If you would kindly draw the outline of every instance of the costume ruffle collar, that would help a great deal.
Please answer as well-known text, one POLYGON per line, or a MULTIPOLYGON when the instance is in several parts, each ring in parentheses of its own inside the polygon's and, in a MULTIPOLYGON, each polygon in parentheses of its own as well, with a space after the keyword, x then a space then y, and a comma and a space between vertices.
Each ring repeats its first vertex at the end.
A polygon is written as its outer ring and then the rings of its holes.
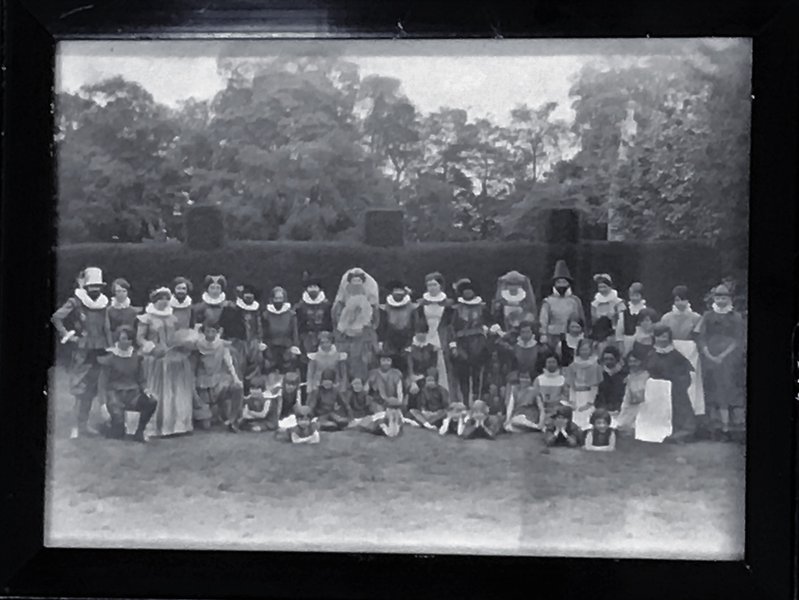
POLYGON ((187 295, 182 301, 178 301, 175 295, 173 294, 170 300, 170 306, 174 309, 182 309, 189 308, 192 304, 192 298, 187 295))
POLYGON ((556 385, 562 385, 565 381, 560 369, 559 369, 553 373, 545 370, 538 376, 545 381, 549 380, 552 383, 556 385))
POLYGON ((693 313, 692 308, 690 303, 691 302, 687 303, 687 307, 683 310, 678 309, 677 307, 673 305, 672 308, 671 312, 672 314, 683 315, 693 313))
POLYGON ((311 298, 306 289, 302 295, 302 301, 307 304, 312 305, 320 304, 326 301, 326 296, 324 291, 320 291, 316 298, 311 298))
POLYGON ((127 351, 121 350, 116 344, 107 350, 109 353, 121 358, 129 358, 133 356, 134 350, 133 346, 130 346, 127 351))
POLYGON ((500 290, 500 296, 510 304, 519 304, 525 300, 527 296, 526 290, 520 288, 516 294, 512 294, 507 288, 500 290))
POLYGON ((733 312, 734 308, 733 308, 732 304, 729 305, 723 308, 719 306, 714 302, 712 306, 713 311, 718 314, 727 314, 733 312))
POLYGON ((630 314, 634 316, 638 314, 642 310, 646 307, 646 301, 644 298, 640 303, 634 304, 628 301, 628 310, 630 314))
POLYGON ((247 304, 240 298, 236 298, 236 306, 241 309, 247 311, 257 311, 260 306, 257 300, 254 300, 251 304, 247 304))
POLYGON ((563 296, 561 296, 557 290, 553 285, 552 291, 552 295, 556 297, 568 297, 572 296, 573 294, 571 287, 572 286, 569 287, 563 296))
POLYGON ((538 344, 537 340, 533 337, 527 342, 525 342, 520 338, 517 340, 516 345, 521 348, 532 348, 538 345, 538 344))
POLYGON ((119 310, 128 308, 131 304, 130 298, 127 296, 123 302, 119 302, 116 297, 112 297, 110 301, 110 307, 115 309, 119 309, 119 310))
POLYGON ((267 304, 266 309, 269 312, 276 315, 280 315, 285 313, 289 311, 291 307, 290 303, 284 302, 279 309, 275 307, 272 303, 267 304))
POLYGON ((654 349, 657 354, 667 354, 675 350, 674 345, 670 343, 670 344, 662 348, 654 345, 654 349))
POLYGON ((458 302, 465 305, 469 306, 480 305, 483 301, 480 296, 476 296, 470 300, 467 300, 461 297, 458 298, 458 302))
POLYGON ((225 341, 219 337, 210 342, 205 337, 199 338, 196 343, 197 349, 201 354, 209 354, 218 350, 225 345, 225 341))
POLYGON ((566 332, 564 340, 567 346, 568 347, 574 350, 576 350, 579 343, 584 337, 582 333, 576 337, 566 332))
POLYGON ((608 374, 609 375, 615 375, 622 371, 622 367, 623 368, 621 363, 617 363, 612 369, 607 368, 609 367, 603 366, 603 372, 608 374))
POLYGON ((206 304, 214 306, 220 305, 224 303, 226 299, 225 292, 221 292, 219 296, 216 298, 211 297, 206 290, 202 295, 202 299, 206 304))
POLYGON ((598 365, 598 364, 595 358, 582 359, 581 357, 575 356, 573 363, 581 366, 585 366, 598 365))
POLYGON ((173 313, 173 308, 170 306, 163 310, 160 310, 155 307, 153 303, 149 303, 144 311, 148 314, 161 317, 171 316, 173 313))
POLYGON ((392 295, 387 296, 386 303, 390 306, 395 308, 399 308, 407 305, 410 303, 411 299, 409 294, 406 294, 401 301, 396 301, 392 295))
POLYGON ((615 304, 620 301, 617 290, 611 289, 610 293, 603 295, 597 292, 594 297, 592 302, 592 306, 597 307, 601 305, 610 303, 615 304))
POLYGON ((431 296, 429 292, 425 292, 422 297, 426 301, 432 303, 443 303, 447 298, 446 294, 443 291, 435 296, 431 296))
POLYGON ((79 288, 74 291, 75 296, 76 296, 86 308, 93 310, 99 310, 104 309, 109 305, 109 300, 106 295, 101 293, 95 301, 88 294, 85 289, 79 288))

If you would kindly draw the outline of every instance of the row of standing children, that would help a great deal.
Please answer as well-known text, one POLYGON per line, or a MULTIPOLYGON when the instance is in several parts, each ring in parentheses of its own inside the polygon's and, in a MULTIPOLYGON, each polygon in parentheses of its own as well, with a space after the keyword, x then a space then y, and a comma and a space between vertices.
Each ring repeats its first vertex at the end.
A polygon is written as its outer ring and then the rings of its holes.
MULTIPOLYGON (((588 347, 582 303, 571 293, 571 278, 563 261, 558 261, 553 278, 553 293, 543 301, 537 322, 534 296, 528 279, 515 271, 500 278, 492 311, 487 311, 471 280, 458 281, 456 303, 449 301, 443 293, 443 278, 436 272, 426 278, 428 291, 414 304, 402 282, 391 282, 385 306, 375 306, 376 282, 359 268, 346 272, 332 307, 317 280, 307 280, 301 303, 292 308, 282 288, 276 288, 262 313, 253 286, 241 286, 235 302, 226 301, 224 276, 208 276, 200 303, 190 301, 191 284, 184 278, 176 279, 172 288, 155 289, 144 316, 130 306, 127 281, 115 280, 113 301, 103 303, 101 270, 89 267, 74 297, 53 316, 63 340, 78 339, 72 386, 78 405, 78 429, 86 427, 87 397, 92 394, 91 367, 105 353, 106 339, 122 325, 135 328, 147 382, 145 398, 159 398, 156 434, 182 433, 217 418, 235 430, 241 415, 252 414, 252 383, 265 373, 285 381, 289 390, 295 384, 316 399, 325 371, 337 389, 381 389, 383 405, 371 404, 371 414, 385 416, 389 401, 398 402, 404 421, 431 428, 471 431, 466 425, 479 419, 487 433, 540 428, 553 416, 551 398, 540 390, 567 389, 564 402, 576 409, 575 421, 585 427, 596 394, 600 406, 609 396, 614 425, 629 426, 632 412, 622 413, 619 404, 628 376, 618 348, 630 363, 646 362, 645 350, 654 347, 655 312, 646 307, 640 284, 632 284, 627 304, 619 298, 608 275, 596 276, 598 292, 591 304, 593 346, 588 347), (67 317, 77 311, 80 336, 66 326, 67 317), (529 398, 548 399, 549 408, 543 410, 529 398), (176 396, 191 397, 190 410, 176 396), (381 368, 370 368, 379 353, 381 368), (196 335, 200 322, 205 335, 196 335)), ((703 316, 691 312, 685 288, 677 286, 673 311, 663 317, 682 352, 694 344, 693 369, 707 362, 723 432, 729 430, 730 408, 742 405, 731 400, 740 394, 730 360, 741 348, 740 316, 732 310, 728 291, 717 287, 713 309, 703 316)), ((697 409, 697 376, 692 376, 693 408, 697 409)), ((106 375, 95 376, 95 388, 106 375)))

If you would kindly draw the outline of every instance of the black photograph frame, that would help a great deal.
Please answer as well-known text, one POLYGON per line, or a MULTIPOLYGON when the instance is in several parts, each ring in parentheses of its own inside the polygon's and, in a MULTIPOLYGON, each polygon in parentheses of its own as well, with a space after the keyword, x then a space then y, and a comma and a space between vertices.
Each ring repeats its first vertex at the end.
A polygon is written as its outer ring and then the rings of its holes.
POLYGON ((795 0, 614 1, 603 3, 540 1, 508 9, 492 2, 445 4, 415 1, 277 2, 198 0, 60 2, 9 0, 3 10, 3 113, 2 274, 0 364, 2 371, 0 538, 0 594, 21 597, 262 597, 392 598, 456 596, 462 598, 526 596, 539 593, 554 599, 588 595, 598 598, 671 598, 788 598, 796 594, 796 407, 791 344, 797 314, 796 295, 797 118, 799 77, 798 4, 795 0), (432 555, 56 549, 42 547, 47 419, 46 387, 52 347, 48 321, 53 308, 54 278, 53 72, 56 42, 69 39, 200 37, 226 33, 231 36, 376 38, 657 37, 730 36, 753 37, 753 76, 749 291, 750 310, 748 384, 746 548, 744 561, 724 562, 456 556, 432 555))

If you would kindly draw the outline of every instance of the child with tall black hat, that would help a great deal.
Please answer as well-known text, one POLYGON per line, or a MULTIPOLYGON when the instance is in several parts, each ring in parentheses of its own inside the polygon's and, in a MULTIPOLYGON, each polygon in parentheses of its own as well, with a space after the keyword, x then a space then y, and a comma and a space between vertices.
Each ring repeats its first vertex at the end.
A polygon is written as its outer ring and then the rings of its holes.
POLYGON ((193 306, 193 322, 196 326, 209 324, 217 327, 221 317, 223 309, 230 304, 226 296, 227 280, 224 275, 207 275, 204 280, 204 290, 200 301, 193 306))
POLYGON ((417 305, 411 301, 410 290, 402 281, 396 280, 386 283, 387 292, 386 301, 380 308, 381 313, 377 333, 380 348, 392 356, 394 366, 407 375, 408 367, 404 353, 405 349, 411 344, 414 336, 414 317, 417 305))
POLYGON ((262 353, 267 348, 263 341, 263 334, 261 321, 259 313, 260 305, 256 298, 258 293, 255 287, 250 284, 244 284, 236 287, 237 295, 235 302, 224 307, 219 322, 224 338, 231 342, 231 350, 239 377, 245 383, 261 374, 263 359, 262 353))
POLYGON ((566 333, 569 321, 575 319, 585 323, 585 316, 582 302, 572 291, 573 280, 565 261, 561 259, 556 262, 552 280, 553 286, 552 293, 543 300, 539 319, 541 331, 541 342, 549 344, 553 349, 566 333))
POLYGON ((170 299, 170 306, 172 309, 172 314, 177 318, 177 329, 189 329, 194 327, 194 320, 193 301, 191 295, 193 288, 192 282, 187 277, 179 276, 174 279, 172 283, 172 295, 170 299))
POLYGON ((296 315, 300 349, 304 357, 317 350, 319 342, 318 336, 323 331, 332 332, 331 305, 322 288, 322 283, 320 279, 305 272, 303 276, 303 282, 304 290, 300 300, 294 307, 296 315))
POLYGON ((479 398, 482 391, 485 366, 489 358, 489 352, 487 336, 489 319, 486 306, 478 292, 477 286, 469 278, 464 278, 454 284, 457 300, 453 307, 452 323, 453 339, 450 345, 453 366, 459 385, 457 397, 464 404, 471 405, 475 398, 479 398))
POLYGON ((71 430, 70 438, 76 438, 84 434, 93 432, 88 423, 93 400, 98 394, 98 383, 100 372, 99 357, 105 354, 110 334, 107 328, 106 310, 110 301, 103 291, 105 287, 102 270, 96 267, 87 267, 78 277, 78 285, 73 294, 52 316, 52 322, 60 337, 62 344, 71 343, 75 344, 70 367, 70 391, 76 399, 75 410, 76 426, 71 430))
POLYGON ((277 366, 281 372, 287 371, 292 365, 292 356, 300 356, 298 328, 296 315, 288 298, 287 291, 283 287, 277 286, 272 289, 266 308, 261 312, 263 335, 263 341, 266 346, 266 360, 270 366, 277 366))

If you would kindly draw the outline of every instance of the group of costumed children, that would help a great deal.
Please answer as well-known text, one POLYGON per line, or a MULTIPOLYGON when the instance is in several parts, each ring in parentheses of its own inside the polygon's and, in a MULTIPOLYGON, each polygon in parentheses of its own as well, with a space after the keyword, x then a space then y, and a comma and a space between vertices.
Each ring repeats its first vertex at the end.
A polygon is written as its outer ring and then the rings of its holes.
POLYGON ((546 444, 605 451, 614 449, 617 434, 654 442, 694 440, 700 420, 715 439, 727 439, 743 422, 743 318, 733 309, 731 291, 723 283, 711 290, 712 305, 701 315, 691 309, 685 285, 673 288, 673 308, 661 317, 645 303, 642 284, 632 283, 623 301, 608 274, 595 275, 596 293, 590 304, 590 333, 583 303, 572 291, 572 278, 564 261, 556 262, 551 291, 538 305, 529 277, 513 270, 499 278, 493 301, 485 303, 473 281, 465 278, 454 283, 455 300, 449 297, 440 272, 425 277, 426 290, 416 302, 403 281, 387 282, 382 305, 378 283, 362 269, 352 268, 343 275, 335 298, 328 299, 319 280, 305 276, 301 299, 292 305, 284 288, 274 287, 263 304, 255 287, 242 283, 229 298, 224 275, 207 275, 199 299, 192 298, 193 284, 183 276, 151 292, 145 310, 131 305, 127 280, 113 280, 109 299, 101 269, 89 266, 81 273, 75 293, 52 318, 63 344, 73 344, 69 387, 77 402, 72 438, 101 431, 110 438, 144 440, 222 426, 231 431, 270 432, 291 443, 318 443, 322 432, 354 429, 396 438, 407 425, 464 438, 493 438, 502 433, 543 432, 546 444), (89 425, 90 410, 97 398, 108 414, 100 429, 89 425))

